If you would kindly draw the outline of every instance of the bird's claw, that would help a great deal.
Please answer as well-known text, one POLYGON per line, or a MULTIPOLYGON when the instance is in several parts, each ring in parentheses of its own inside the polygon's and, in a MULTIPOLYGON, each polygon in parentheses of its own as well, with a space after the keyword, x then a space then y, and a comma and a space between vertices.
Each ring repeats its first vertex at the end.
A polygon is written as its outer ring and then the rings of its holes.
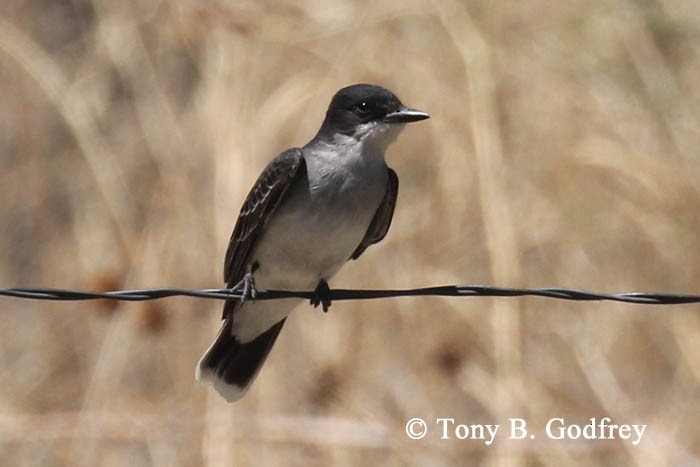
POLYGON ((252 272, 247 272, 244 276, 242 280, 232 288, 232 291, 240 292, 240 304, 242 308, 247 299, 251 299, 254 303, 257 293, 257 290, 255 284, 255 279, 252 272))
POLYGON ((310 300, 310 304, 315 308, 321 305, 324 312, 327 312, 331 305, 330 290, 329 286, 325 280, 321 279, 318 284, 315 290, 313 295, 310 300))

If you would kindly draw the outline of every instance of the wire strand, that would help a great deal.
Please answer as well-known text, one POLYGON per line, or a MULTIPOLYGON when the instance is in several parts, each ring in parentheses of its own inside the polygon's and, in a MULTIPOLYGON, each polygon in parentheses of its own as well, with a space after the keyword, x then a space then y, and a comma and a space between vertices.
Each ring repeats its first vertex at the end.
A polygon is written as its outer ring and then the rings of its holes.
MULTIPOLYGON (((410 289, 361 290, 353 289, 331 289, 324 297, 333 301, 379 299, 384 298, 416 296, 469 297, 513 297, 532 296, 574 301, 611 301, 649 305, 671 305, 700 303, 700 295, 651 292, 602 293, 563 288, 539 288, 531 289, 509 288, 480 285, 448 285, 410 289)), ((104 299, 127 301, 138 301, 153 300, 179 296, 224 300, 241 299, 241 292, 230 289, 212 289, 194 290, 171 288, 160 288, 98 292, 64 289, 40 288, 0 288, 0 296, 39 300, 68 301, 78 301, 104 299)), ((254 300, 271 300, 289 298, 311 299, 316 293, 312 291, 258 290, 254 300)))

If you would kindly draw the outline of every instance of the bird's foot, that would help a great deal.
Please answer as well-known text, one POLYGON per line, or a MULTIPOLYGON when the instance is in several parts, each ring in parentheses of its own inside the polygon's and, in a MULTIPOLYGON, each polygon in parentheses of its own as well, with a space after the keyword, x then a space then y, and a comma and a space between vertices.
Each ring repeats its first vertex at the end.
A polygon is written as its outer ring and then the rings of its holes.
POLYGON ((327 283, 324 279, 321 279, 318 284, 315 290, 313 295, 310 300, 310 304, 316 308, 320 303, 324 312, 327 312, 330 306, 331 306, 330 289, 327 283))
POLYGON ((242 307, 247 299, 255 300, 257 294, 257 290, 255 284, 255 280, 254 276, 252 272, 247 272, 244 276, 242 280, 231 289, 232 291, 241 293, 240 300, 240 304, 242 307))

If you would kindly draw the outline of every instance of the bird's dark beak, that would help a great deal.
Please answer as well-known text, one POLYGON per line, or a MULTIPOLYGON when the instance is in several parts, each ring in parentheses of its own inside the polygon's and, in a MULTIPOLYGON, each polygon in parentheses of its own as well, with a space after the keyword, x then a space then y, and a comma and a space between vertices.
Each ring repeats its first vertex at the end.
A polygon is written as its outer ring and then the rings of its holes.
POLYGON ((418 110, 405 107, 401 107, 400 109, 394 112, 387 114, 384 118, 384 122, 389 123, 406 123, 419 121, 424 120, 429 118, 429 114, 425 112, 418 110))

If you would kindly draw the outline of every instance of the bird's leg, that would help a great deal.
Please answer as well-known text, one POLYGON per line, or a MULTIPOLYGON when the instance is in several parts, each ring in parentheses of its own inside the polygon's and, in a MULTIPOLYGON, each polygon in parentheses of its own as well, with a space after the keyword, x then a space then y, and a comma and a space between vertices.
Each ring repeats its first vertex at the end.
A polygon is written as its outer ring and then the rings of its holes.
POLYGON ((236 284, 231 290, 235 292, 241 292, 240 303, 242 307, 248 298, 249 298, 255 301, 257 290, 255 284, 255 279, 252 271, 248 271, 244 276, 243 279, 236 284))
POLYGON ((324 312, 327 312, 331 304, 330 293, 330 289, 327 283, 323 278, 318 283, 318 284, 315 290, 314 289, 314 294, 310 300, 310 304, 316 307, 321 304, 324 312))

